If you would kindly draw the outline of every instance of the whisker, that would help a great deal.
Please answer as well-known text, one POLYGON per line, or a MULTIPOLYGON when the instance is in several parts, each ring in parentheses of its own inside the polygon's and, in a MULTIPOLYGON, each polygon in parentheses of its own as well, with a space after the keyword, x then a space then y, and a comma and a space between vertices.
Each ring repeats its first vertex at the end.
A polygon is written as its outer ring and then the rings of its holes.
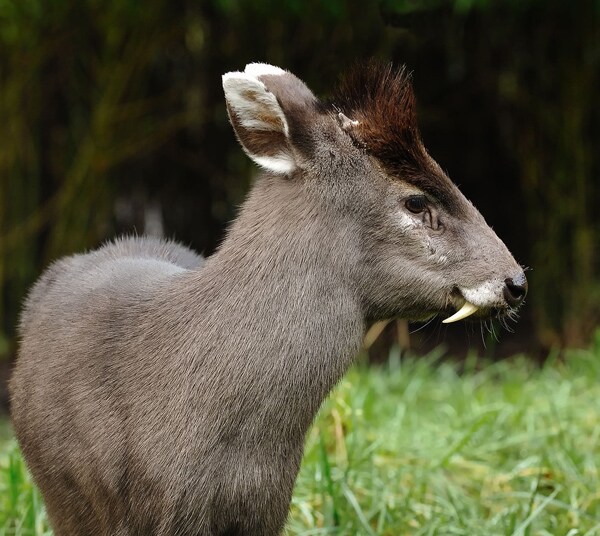
POLYGON ((484 321, 482 320, 480 320, 480 329, 481 337, 484 349, 487 349, 486 338, 485 339, 484 328, 484 321))
POLYGON ((492 327, 492 333, 494 338, 496 342, 499 342, 499 338, 497 332, 496 334, 495 326, 493 320, 491 320, 490 323, 492 327))
POLYGON ((409 334, 413 334, 423 329, 433 322, 435 320, 436 316, 433 316, 432 318, 428 320, 428 321, 417 328, 411 331, 409 331, 409 334))
POLYGON ((516 323, 519 318, 518 309, 514 308, 510 308, 502 313, 498 313, 497 318, 501 326, 510 333, 514 333, 514 329, 508 322, 516 323))

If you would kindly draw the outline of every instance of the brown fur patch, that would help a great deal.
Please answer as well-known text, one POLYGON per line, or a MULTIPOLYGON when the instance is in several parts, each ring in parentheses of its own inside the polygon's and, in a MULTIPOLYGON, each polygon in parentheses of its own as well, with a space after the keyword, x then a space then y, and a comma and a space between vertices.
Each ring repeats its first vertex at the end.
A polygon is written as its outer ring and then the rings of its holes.
POLYGON ((461 204, 456 188, 433 159, 428 154, 422 142, 417 124, 416 105, 410 74, 404 66, 394 70, 392 65, 373 61, 358 65, 342 80, 329 105, 360 123, 348 131, 357 144, 380 161, 385 170, 393 176, 410 183, 430 194, 449 209, 458 212, 461 204))
POLYGON ((232 126, 241 144, 250 155, 261 157, 275 157, 283 152, 291 153, 288 147, 288 142, 283 131, 283 126, 279 118, 275 116, 268 116, 264 114, 260 116, 260 120, 264 123, 273 125, 273 130, 259 130, 248 128, 243 125, 234 109, 227 103, 227 108, 232 126))

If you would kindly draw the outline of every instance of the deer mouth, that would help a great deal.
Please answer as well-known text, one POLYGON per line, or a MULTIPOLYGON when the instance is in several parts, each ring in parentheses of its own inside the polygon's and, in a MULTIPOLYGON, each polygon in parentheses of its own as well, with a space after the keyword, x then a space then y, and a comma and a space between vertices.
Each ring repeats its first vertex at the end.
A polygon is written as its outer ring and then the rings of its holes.
POLYGON ((456 312, 448 314, 450 315, 441 322, 446 324, 453 323, 471 316, 479 311, 480 315, 483 308, 466 299, 463 293, 457 285, 451 292, 449 299, 449 304, 456 312))
POLYGON ((463 293, 458 287, 455 287, 452 292, 449 300, 456 310, 455 312, 443 320, 442 323, 448 324, 471 317, 473 314, 479 320, 487 318, 495 317, 499 318, 506 317, 512 318, 518 309, 506 304, 500 304, 498 300, 488 304, 478 305, 474 303, 465 297, 468 292, 463 293))

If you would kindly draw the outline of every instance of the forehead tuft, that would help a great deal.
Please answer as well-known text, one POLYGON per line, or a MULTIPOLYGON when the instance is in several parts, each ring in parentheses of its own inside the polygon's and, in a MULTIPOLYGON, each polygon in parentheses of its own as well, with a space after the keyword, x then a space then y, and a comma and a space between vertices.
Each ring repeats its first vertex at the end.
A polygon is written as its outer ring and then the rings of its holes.
MULTIPOLYGON (((418 136, 414 93, 412 88, 411 75, 404 66, 395 70, 391 63, 386 64, 374 61, 358 64, 340 81, 333 98, 333 104, 339 107, 341 111, 347 114, 351 113, 364 119, 372 119, 377 121, 381 128, 392 127, 397 133, 401 130, 418 136)), ((351 118, 361 121, 358 117, 351 118)))
POLYGON ((449 209, 460 210, 455 187, 428 154, 422 142, 417 122, 416 105, 411 75, 404 66, 395 69, 391 63, 370 61, 355 66, 339 84, 330 102, 332 109, 342 112, 352 120, 358 121, 358 125, 351 129, 350 133, 356 143, 381 162, 383 167, 392 175, 406 181, 431 194, 449 209))

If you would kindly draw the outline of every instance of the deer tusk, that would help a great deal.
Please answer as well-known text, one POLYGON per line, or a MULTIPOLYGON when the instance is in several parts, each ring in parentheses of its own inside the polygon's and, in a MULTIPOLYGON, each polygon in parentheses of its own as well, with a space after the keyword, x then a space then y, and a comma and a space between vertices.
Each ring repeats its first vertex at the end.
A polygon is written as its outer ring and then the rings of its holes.
POLYGON ((442 323, 451 323, 465 318, 471 315, 477 311, 478 307, 467 301, 466 301, 462 307, 456 313, 442 321, 442 323))

